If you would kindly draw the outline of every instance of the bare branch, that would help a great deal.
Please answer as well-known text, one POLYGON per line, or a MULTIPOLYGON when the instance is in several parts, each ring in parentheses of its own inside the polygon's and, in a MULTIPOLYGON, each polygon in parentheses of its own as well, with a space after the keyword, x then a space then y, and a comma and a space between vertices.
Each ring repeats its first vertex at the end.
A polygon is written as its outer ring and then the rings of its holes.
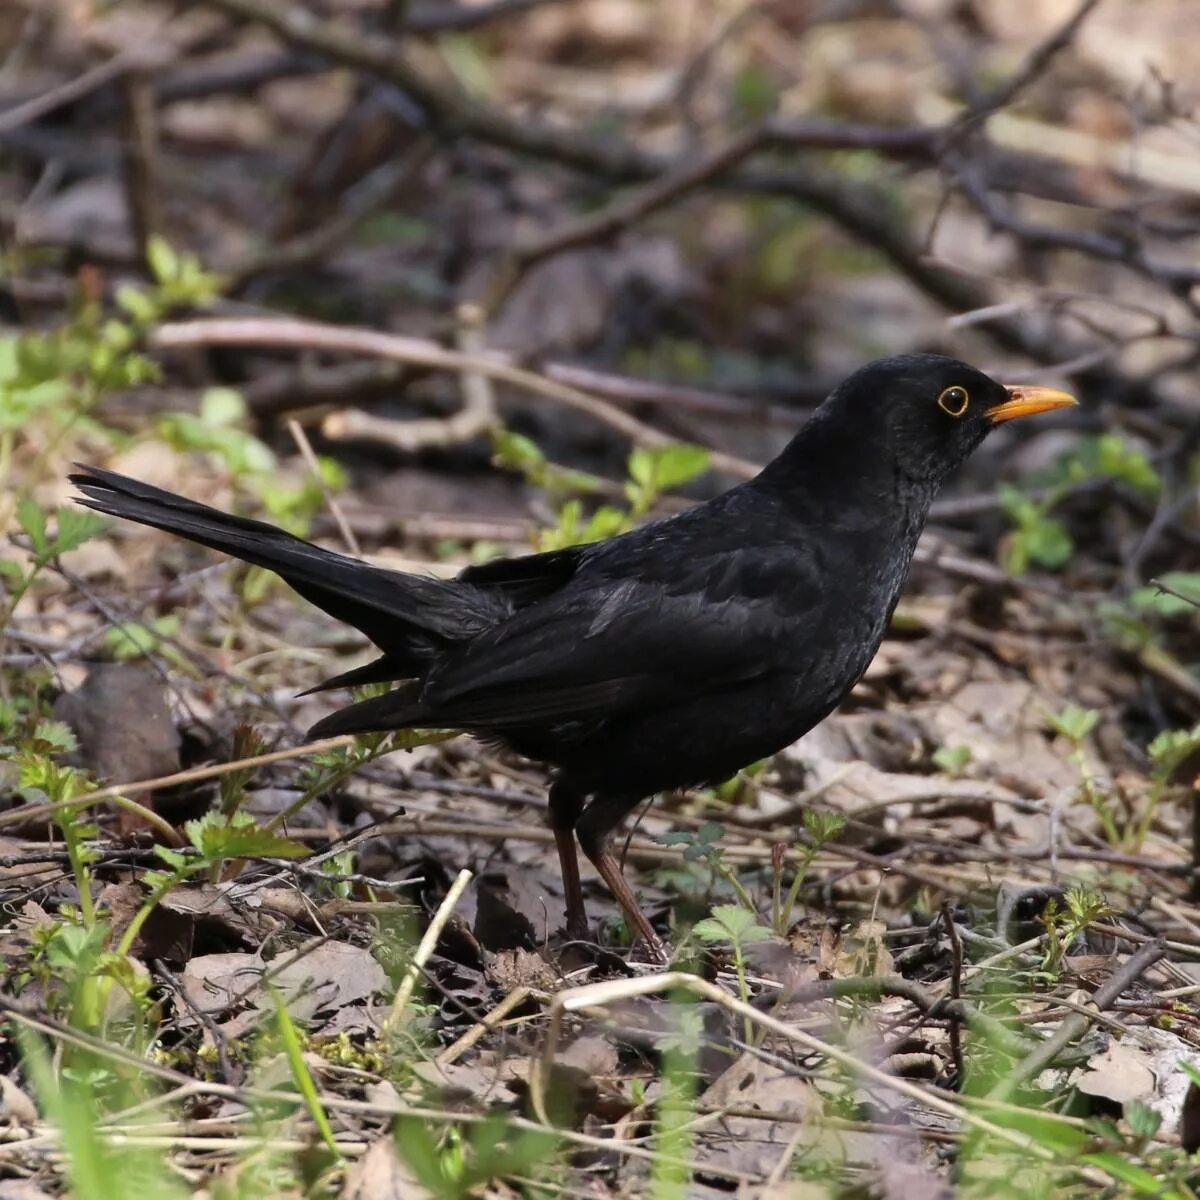
MULTIPOLYGON (((641 446, 666 446, 674 440, 605 401, 512 364, 489 352, 477 356, 449 350, 431 341, 303 320, 246 318, 201 320, 163 325, 154 332, 152 343, 164 349, 213 345, 262 345, 374 356, 440 370, 475 373, 563 404, 611 427, 641 446)), ((711 468, 741 479, 756 474, 759 466, 732 455, 710 451, 711 468)))

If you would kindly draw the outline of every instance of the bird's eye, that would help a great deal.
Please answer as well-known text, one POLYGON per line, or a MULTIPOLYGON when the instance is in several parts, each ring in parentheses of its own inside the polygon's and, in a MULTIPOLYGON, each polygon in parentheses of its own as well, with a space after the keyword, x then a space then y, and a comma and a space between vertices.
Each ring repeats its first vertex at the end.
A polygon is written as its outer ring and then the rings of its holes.
POLYGON ((957 418, 963 416, 969 406, 969 396, 967 390, 960 386, 951 386, 942 391, 937 400, 938 406, 949 415, 957 418))

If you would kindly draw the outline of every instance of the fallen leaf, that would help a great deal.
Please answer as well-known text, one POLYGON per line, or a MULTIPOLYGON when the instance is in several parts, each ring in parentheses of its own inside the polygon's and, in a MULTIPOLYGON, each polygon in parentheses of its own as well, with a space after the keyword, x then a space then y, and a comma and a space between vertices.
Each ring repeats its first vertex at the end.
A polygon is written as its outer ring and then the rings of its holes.
POLYGON ((371 1143, 366 1152, 348 1171, 345 1183, 339 1195, 339 1200, 432 1200, 432 1194, 418 1182, 408 1166, 398 1156, 393 1137, 385 1135, 371 1143))

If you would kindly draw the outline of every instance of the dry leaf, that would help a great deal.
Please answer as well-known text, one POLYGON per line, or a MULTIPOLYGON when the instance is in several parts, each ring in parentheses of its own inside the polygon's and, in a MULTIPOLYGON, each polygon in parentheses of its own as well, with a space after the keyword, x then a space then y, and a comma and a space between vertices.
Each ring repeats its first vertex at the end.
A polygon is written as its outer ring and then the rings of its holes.
POLYGON ((432 1193, 419 1184, 409 1168, 398 1156, 393 1138, 387 1134, 371 1143, 363 1157, 350 1168, 338 1200, 432 1200, 432 1193))

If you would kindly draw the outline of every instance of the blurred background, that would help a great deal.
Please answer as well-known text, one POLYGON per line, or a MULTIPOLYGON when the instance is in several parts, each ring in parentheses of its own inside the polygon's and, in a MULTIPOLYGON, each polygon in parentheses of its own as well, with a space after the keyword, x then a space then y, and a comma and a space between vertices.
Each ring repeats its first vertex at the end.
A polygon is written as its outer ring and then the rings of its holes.
MULTIPOLYGON (((1044 467, 1083 436, 1111 429, 1149 451, 1172 478, 1183 479, 1195 450, 1200 167, 1194 72, 1187 70, 1197 8, 1185 0, 856 2, 656 0, 413 0, 212 0, 189 4, 12 0, 0 17, 0 225, 5 239, 0 317, 10 331, 57 328, 85 303, 110 304, 123 287, 152 279, 155 240, 193 262, 198 278, 153 295, 134 335, 144 349, 152 326, 197 312, 241 319, 295 315, 453 344, 465 302, 481 309, 474 343, 594 395, 670 436, 764 461, 833 382, 867 359, 901 351, 939 348, 1009 378, 1071 384, 1085 400, 1068 440, 1042 422, 1014 469, 1044 467)), ((462 402, 457 376, 352 347, 325 353, 263 333, 153 348, 154 378, 107 381, 87 410, 107 431, 143 436, 163 412, 195 412, 207 387, 237 389, 249 427, 285 455, 295 451, 280 425, 294 415, 320 449, 365 469, 354 477, 388 512, 522 506, 491 473, 486 422, 402 432, 329 415, 352 408, 387 420, 449 416, 462 402), (435 469, 428 496, 424 469, 385 482, 380 470, 400 465, 435 469), (473 484, 443 496, 443 468, 473 484)), ((498 384, 502 417, 556 460, 620 476, 629 434, 549 397, 498 384)))

